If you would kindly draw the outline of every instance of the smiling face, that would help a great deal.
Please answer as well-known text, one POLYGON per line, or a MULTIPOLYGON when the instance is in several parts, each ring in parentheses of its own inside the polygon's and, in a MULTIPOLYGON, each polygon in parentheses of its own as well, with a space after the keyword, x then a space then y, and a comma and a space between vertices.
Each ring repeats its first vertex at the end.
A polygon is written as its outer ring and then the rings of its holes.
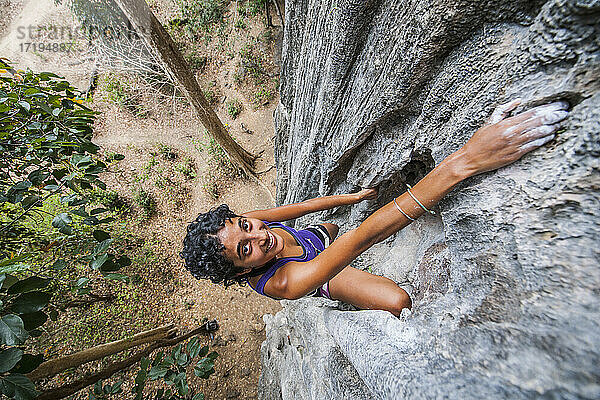
POLYGON ((265 223, 258 219, 243 217, 234 217, 230 220, 225 220, 225 226, 217 232, 217 236, 225 248, 224 251, 225 257, 232 261, 235 266, 243 268, 257 268, 264 265, 284 249, 284 241, 282 237, 270 229, 265 223))

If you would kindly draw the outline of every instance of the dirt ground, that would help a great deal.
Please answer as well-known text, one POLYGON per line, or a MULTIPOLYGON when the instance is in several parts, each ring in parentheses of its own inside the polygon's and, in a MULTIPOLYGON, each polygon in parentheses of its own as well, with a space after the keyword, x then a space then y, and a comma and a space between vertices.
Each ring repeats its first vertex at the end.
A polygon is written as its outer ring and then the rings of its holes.
MULTIPOLYGON (((264 14, 244 17, 242 26, 237 2, 229 3, 224 32, 218 39, 195 41, 187 39, 185 51, 206 60, 198 75, 198 81, 214 95, 214 109, 237 141, 250 152, 262 154, 257 160, 257 170, 268 170, 259 176, 266 188, 238 177, 226 169, 219 170, 223 163, 221 156, 204 133, 204 129, 184 99, 165 101, 148 92, 138 96, 138 110, 110 102, 110 73, 101 71, 91 107, 100 112, 95 127, 95 142, 107 153, 125 154, 125 159, 114 165, 104 179, 109 188, 116 190, 134 209, 126 215, 131 219, 128 227, 153 246, 159 263, 153 272, 168 275, 169 285, 155 285, 152 293, 146 293, 141 306, 161 314, 157 321, 172 322, 184 331, 196 327, 204 317, 219 320, 220 329, 211 340, 212 346, 220 354, 215 366, 216 372, 207 382, 189 374, 190 387, 205 393, 207 399, 255 399, 260 369, 260 345, 265 338, 263 315, 281 310, 280 303, 256 294, 248 287, 223 288, 206 281, 195 280, 184 268, 178 253, 189 221, 213 206, 226 203, 236 212, 271 207, 275 189, 273 110, 278 100, 276 88, 278 69, 273 55, 280 28, 265 29, 264 14), (260 61, 262 69, 258 84, 239 60, 250 52, 260 61), (155 212, 148 218, 144 217, 135 200, 142 190, 156 201, 155 212), (235 118, 228 110, 232 103, 241 111, 235 118)), ((58 72, 82 89, 88 84, 93 66, 84 51, 72 54, 22 52, 20 46, 24 41, 17 36, 19 26, 49 24, 73 24, 73 18, 64 6, 57 7, 52 0, 0 0, 4 12, 0 26, 0 56, 9 58, 17 68, 58 72)), ((177 14, 177 6, 174 0, 157 0, 148 2, 164 25, 177 14)), ((281 22, 273 11, 273 21, 277 26, 281 22)), ((186 41, 182 33, 177 40, 186 41)))
MULTIPOLYGON (((108 151, 113 151, 126 156, 112 175, 104 179, 109 187, 119 187, 118 191, 132 204, 136 188, 142 187, 157 200, 157 214, 148 220, 140 221, 136 233, 155 242, 160 256, 173 278, 172 292, 153 293, 156 297, 148 299, 145 305, 169 311, 179 328, 193 328, 205 317, 217 319, 222 326, 212 343, 220 354, 216 368, 218 373, 206 383, 199 380, 208 399, 236 398, 235 393, 242 399, 254 398, 260 372, 259 348, 265 337, 262 315, 280 310, 279 303, 256 294, 250 288, 234 286, 227 289, 209 282, 195 280, 182 266, 182 262, 178 255, 187 224, 201 212, 221 203, 227 203, 233 210, 238 211, 269 207, 271 200, 262 187, 250 182, 234 179, 219 182, 219 199, 214 199, 204 187, 203 177, 210 168, 205 158, 210 156, 195 149, 195 139, 200 135, 198 125, 185 108, 169 119, 150 117, 142 121, 136 120, 127 112, 110 105, 113 110, 102 114, 96 129, 98 135, 96 142, 108 151), (196 178, 189 180, 178 176, 169 166, 178 165, 187 157, 193 159, 196 178), (174 160, 165 160, 157 145, 168 146, 175 156, 174 160), (140 178, 154 158, 155 165, 147 180, 139 184, 140 178), (162 188, 156 185, 163 176, 175 176, 162 188)), ((262 137, 255 151, 263 150, 263 160, 259 160, 259 168, 264 169, 273 162, 272 145, 268 129, 261 132, 258 128, 254 135, 262 137)), ((267 184, 272 187, 273 179, 272 172, 265 174, 267 184)))

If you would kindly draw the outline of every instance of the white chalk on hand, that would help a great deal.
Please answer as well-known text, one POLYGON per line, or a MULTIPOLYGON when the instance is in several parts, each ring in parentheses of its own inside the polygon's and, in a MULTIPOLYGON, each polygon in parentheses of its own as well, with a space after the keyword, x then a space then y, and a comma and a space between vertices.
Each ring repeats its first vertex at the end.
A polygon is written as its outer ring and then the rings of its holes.
POLYGON ((528 138, 532 139, 536 139, 544 137, 549 135, 555 132, 559 127, 558 125, 542 125, 542 126, 534 128, 528 131, 524 132, 524 133, 528 138))
POLYGON ((532 150, 541 146, 547 143, 552 140, 557 136, 553 134, 527 143, 522 146, 521 145, 521 149, 527 151, 532 150))
POLYGON ((489 119, 487 124, 493 124, 497 123, 501 121, 506 117, 508 113, 516 108, 521 102, 521 97, 511 101, 507 103, 500 105, 496 107, 489 119))
POLYGON ((554 124, 559 122, 566 118, 569 114, 568 111, 551 111, 540 115, 541 116, 542 120, 542 123, 547 124, 554 124))

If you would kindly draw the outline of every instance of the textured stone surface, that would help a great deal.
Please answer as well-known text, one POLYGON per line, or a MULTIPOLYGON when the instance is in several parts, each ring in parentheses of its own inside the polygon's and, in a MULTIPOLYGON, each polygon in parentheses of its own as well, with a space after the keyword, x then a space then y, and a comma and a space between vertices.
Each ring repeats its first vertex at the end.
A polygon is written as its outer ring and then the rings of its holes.
POLYGON ((600 0, 484 1, 287 0, 282 60, 281 101, 275 116, 277 133, 278 203, 286 203, 378 185, 381 195, 378 200, 305 217, 295 222, 297 227, 323 219, 340 224, 342 232, 354 227, 373 211, 402 192, 402 180, 413 182, 470 138, 496 105, 519 96, 526 107, 557 98, 567 98, 574 108, 564 131, 556 140, 509 167, 465 181, 439 204, 439 217, 425 217, 367 252, 353 264, 399 281, 410 280, 418 287, 413 310, 398 318, 381 311, 336 311, 336 303, 315 298, 286 303, 279 315, 266 317, 268 338, 262 347, 263 371, 258 394, 261 399, 538 398, 600 398, 600 256, 600 93, 600 0))

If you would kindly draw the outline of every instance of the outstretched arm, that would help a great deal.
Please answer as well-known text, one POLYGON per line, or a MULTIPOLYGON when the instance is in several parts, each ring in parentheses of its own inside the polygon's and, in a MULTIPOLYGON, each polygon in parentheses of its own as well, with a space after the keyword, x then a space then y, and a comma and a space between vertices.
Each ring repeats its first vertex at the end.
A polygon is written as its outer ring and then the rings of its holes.
POLYGON ((376 189, 364 189, 356 193, 336 195, 322 197, 311 199, 302 202, 282 206, 264 210, 257 210, 244 213, 242 215, 248 217, 256 218, 262 220, 271 222, 275 221, 279 222, 298 218, 307 214, 319 211, 330 209, 338 206, 355 204, 366 199, 376 198, 377 193, 376 189))
MULTIPOLYGON (((480 128, 462 148, 445 159, 412 188, 411 192, 425 207, 430 209, 444 197, 455 185, 471 176, 496 169, 509 164, 519 159, 524 155, 553 139, 559 122, 567 116, 567 104, 563 102, 554 103, 536 108, 507 119, 505 115, 520 103, 516 101, 500 107, 503 120, 480 128)), ((400 230, 411 222, 398 208, 411 218, 416 219, 425 212, 422 208, 407 192, 395 199, 398 206, 392 201, 375 212, 356 228, 343 235, 311 261, 302 263, 289 263, 289 268, 282 268, 274 275, 273 296, 291 299, 298 298, 315 289, 333 277, 365 250, 400 230)))

